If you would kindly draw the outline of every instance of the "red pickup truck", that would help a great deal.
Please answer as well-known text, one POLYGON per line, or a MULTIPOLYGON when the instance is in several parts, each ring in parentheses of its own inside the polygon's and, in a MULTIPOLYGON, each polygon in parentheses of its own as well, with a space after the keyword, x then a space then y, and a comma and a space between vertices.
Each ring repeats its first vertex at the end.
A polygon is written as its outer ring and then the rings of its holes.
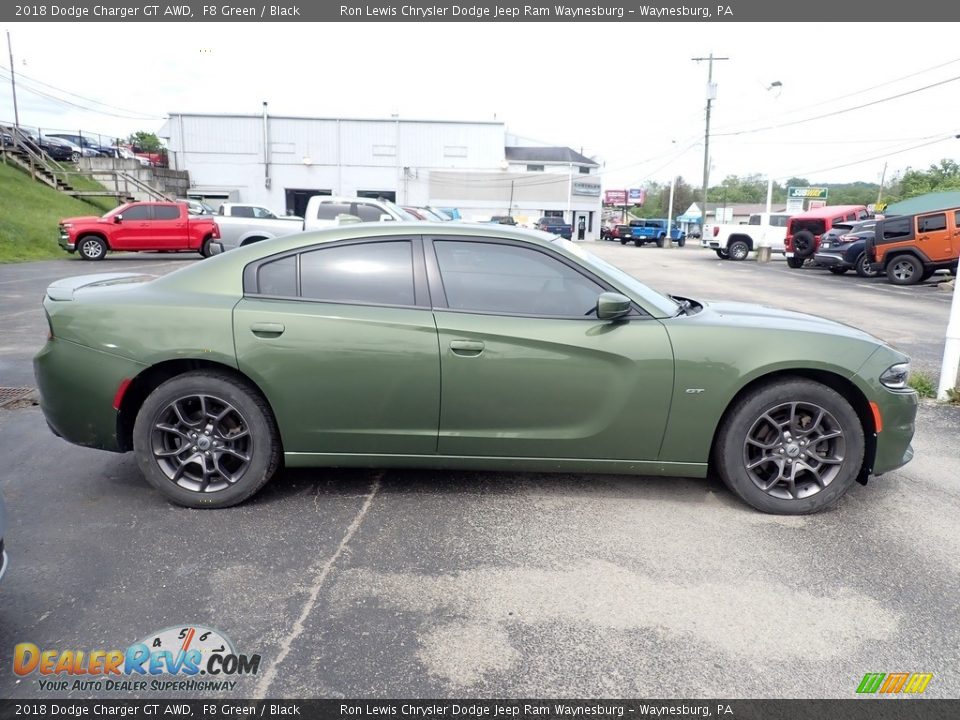
POLYGON ((189 215, 187 204, 172 202, 134 202, 119 206, 101 217, 91 216, 67 218, 59 222, 59 245, 69 253, 79 252, 81 258, 87 260, 102 260, 108 251, 195 251, 207 258, 211 253, 210 243, 220 238, 218 226, 211 217, 189 215))

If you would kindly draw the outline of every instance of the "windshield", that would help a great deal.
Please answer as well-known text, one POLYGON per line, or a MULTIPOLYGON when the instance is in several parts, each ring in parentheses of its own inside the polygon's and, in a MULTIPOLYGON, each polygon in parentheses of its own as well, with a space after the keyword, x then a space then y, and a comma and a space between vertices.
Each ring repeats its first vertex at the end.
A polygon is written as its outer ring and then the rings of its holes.
POLYGON ((613 279, 620 285, 634 295, 641 298, 647 303, 657 309, 661 317, 672 317, 678 313, 681 306, 670 298, 659 293, 625 272, 586 250, 582 246, 559 237, 552 242, 578 258, 586 265, 601 271, 613 279))

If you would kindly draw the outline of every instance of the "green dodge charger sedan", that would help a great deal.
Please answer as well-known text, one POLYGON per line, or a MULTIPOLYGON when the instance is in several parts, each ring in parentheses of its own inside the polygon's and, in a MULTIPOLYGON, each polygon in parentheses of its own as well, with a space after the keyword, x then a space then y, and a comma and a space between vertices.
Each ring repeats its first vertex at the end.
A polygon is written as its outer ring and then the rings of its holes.
POLYGON ((42 407, 53 432, 73 443, 117 452, 134 451, 146 479, 173 502, 192 507, 227 508, 256 493, 283 465, 543 471, 705 477, 712 469, 742 499, 761 511, 789 514, 816 512, 836 501, 855 482, 896 469, 910 460, 918 395, 908 388, 909 358, 862 331, 817 317, 753 305, 663 296, 575 244, 546 234, 487 224, 370 223, 284 237, 220 254, 162 277, 118 273, 75 277, 53 283, 45 295, 50 338, 34 360, 42 407))

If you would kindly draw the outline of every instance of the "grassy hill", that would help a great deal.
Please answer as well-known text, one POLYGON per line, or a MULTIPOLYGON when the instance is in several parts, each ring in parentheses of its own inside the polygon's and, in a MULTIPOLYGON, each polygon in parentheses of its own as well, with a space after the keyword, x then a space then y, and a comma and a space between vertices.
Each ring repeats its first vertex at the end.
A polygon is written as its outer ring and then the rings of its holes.
MULTIPOLYGON (((26 173, 13 166, 0 163, 0 263, 20 262, 32 260, 69 257, 58 245, 58 221, 64 217, 101 214, 115 205, 112 198, 97 198, 93 204, 64 195, 31 179, 26 173)), ((80 179, 86 189, 92 189, 92 181, 80 179)))

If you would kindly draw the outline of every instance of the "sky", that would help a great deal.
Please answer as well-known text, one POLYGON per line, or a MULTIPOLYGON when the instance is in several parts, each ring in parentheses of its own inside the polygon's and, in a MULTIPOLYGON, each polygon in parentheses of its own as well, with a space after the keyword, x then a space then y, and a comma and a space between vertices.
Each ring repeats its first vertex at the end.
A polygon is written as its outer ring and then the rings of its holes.
MULTIPOLYGON (((20 123, 24 125, 73 129, 123 136, 138 130, 157 131, 169 112, 259 113, 265 100, 272 114, 323 117, 494 120, 505 122, 508 132, 575 149, 601 162, 604 189, 627 188, 679 176, 699 187, 703 172, 707 63, 691 60, 714 54, 713 77, 717 90, 711 120, 711 185, 728 175, 799 176, 814 182, 879 181, 886 162, 888 180, 910 167, 922 168, 960 153, 960 58, 950 24, 812 23, 669 24, 607 23, 382 23, 42 23, 8 24, 13 49, 20 123)), ((14 119, 6 47, 0 55, 0 122, 14 119)))

